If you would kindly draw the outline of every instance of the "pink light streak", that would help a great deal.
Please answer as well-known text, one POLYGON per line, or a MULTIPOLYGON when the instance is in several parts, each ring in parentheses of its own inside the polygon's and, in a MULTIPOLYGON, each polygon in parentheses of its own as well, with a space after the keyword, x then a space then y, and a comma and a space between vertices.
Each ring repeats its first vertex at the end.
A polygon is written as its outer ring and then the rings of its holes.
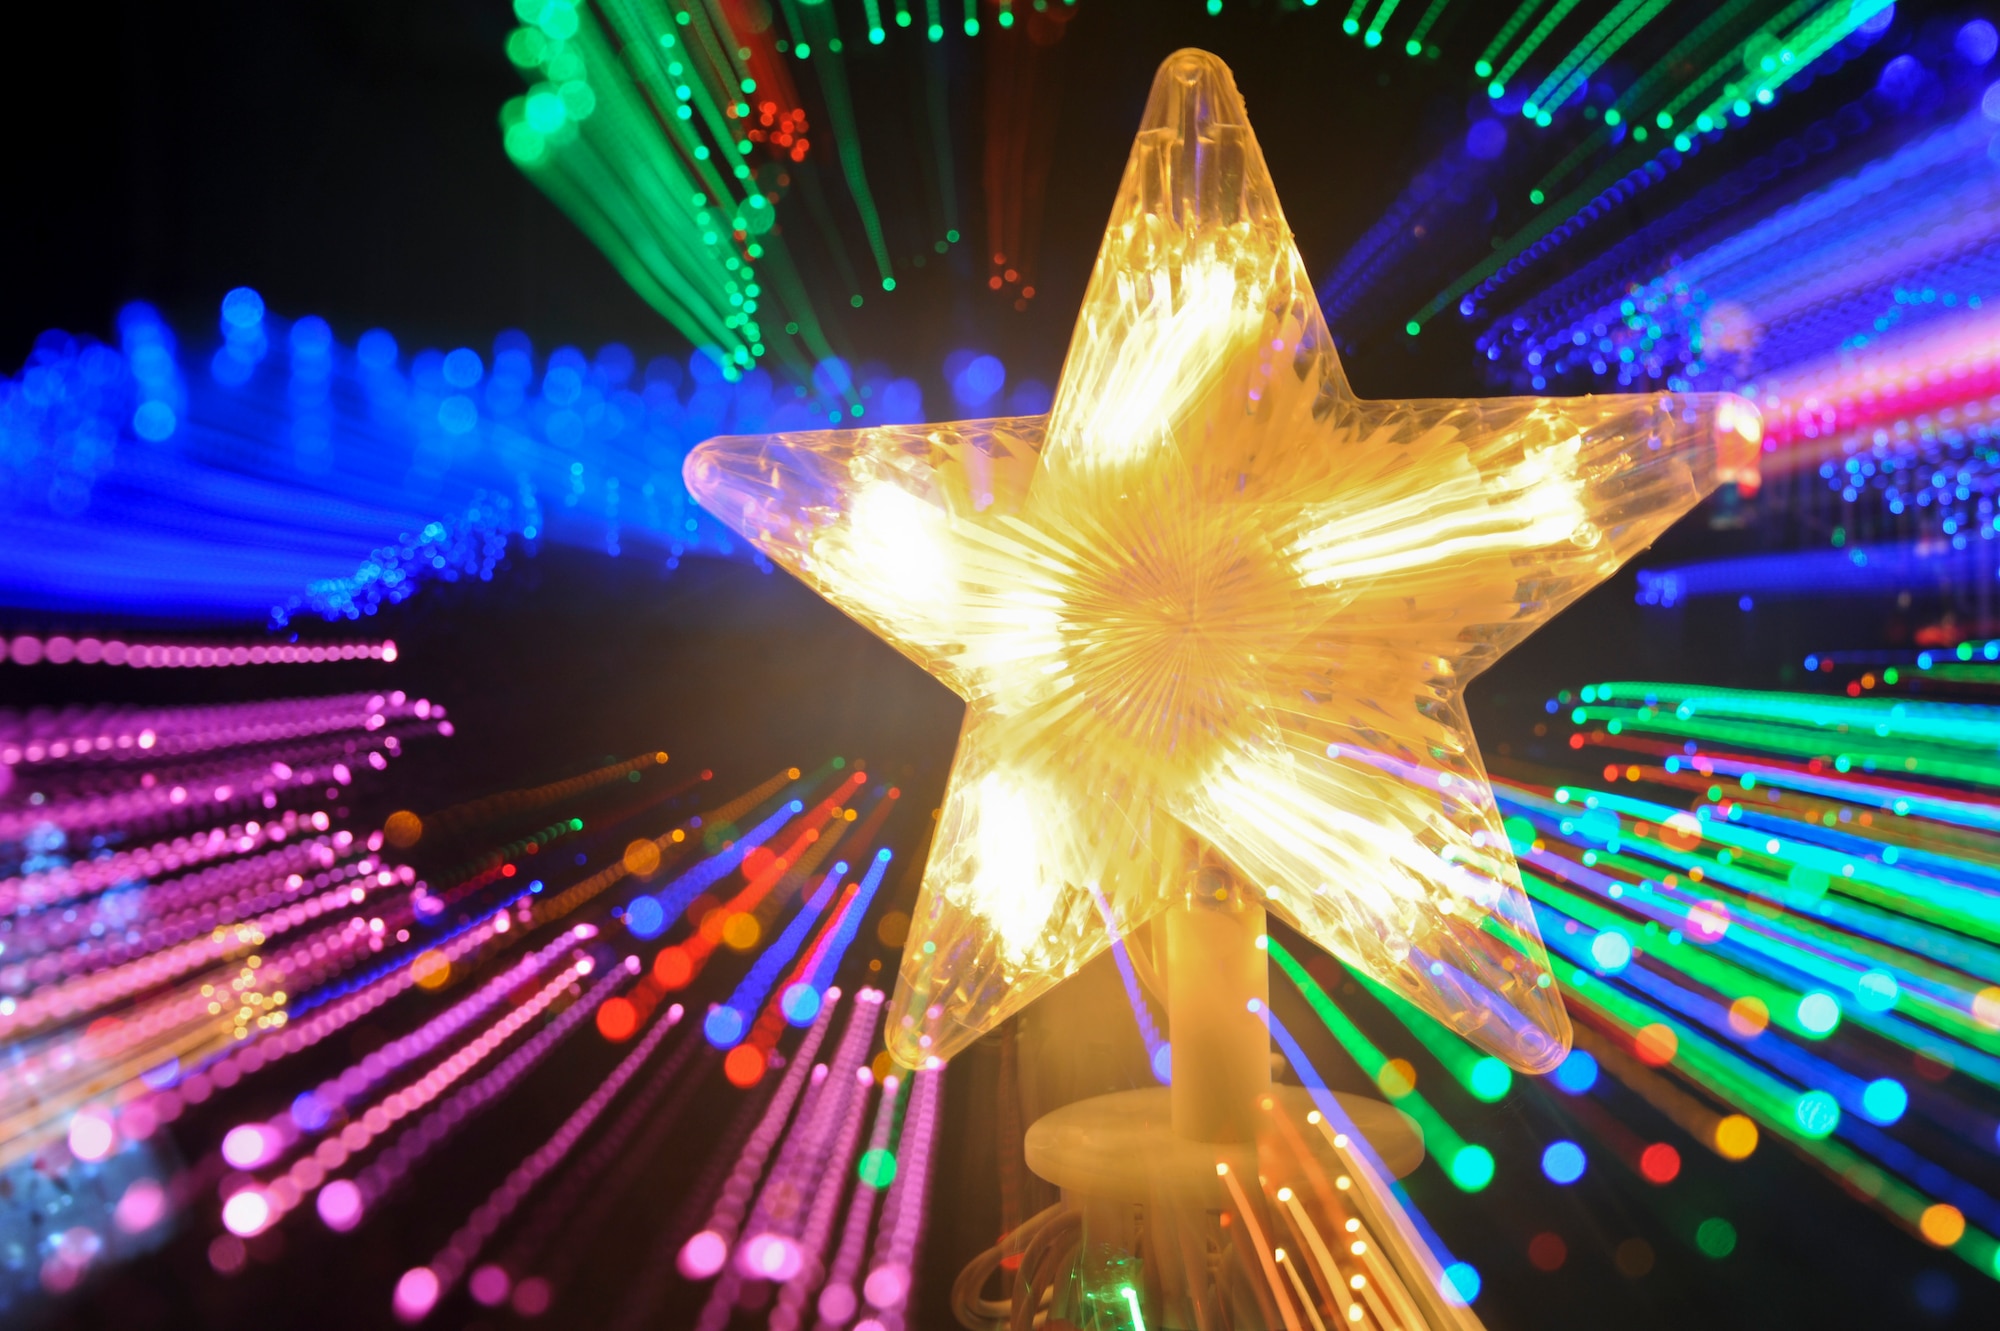
POLYGON ((705 1225, 683 1245, 676 1262, 683 1275, 692 1280, 708 1279, 723 1269, 752 1198, 754 1188, 790 1114, 805 1087, 814 1057, 829 1028, 838 993, 834 990, 806 1032, 772 1098, 738 1158, 705 1225))
POLYGON ((560 1165, 581 1136, 590 1129, 606 1107, 679 1024, 685 1009, 675 1003, 614 1069, 543 1145, 518 1164, 503 1183, 475 1210, 425 1267, 416 1268, 401 1279, 392 1308, 402 1321, 414 1323, 456 1285, 498 1228, 519 1208, 543 1177, 560 1165), (417 1271, 429 1270, 428 1302, 403 1296, 403 1287, 417 1271))

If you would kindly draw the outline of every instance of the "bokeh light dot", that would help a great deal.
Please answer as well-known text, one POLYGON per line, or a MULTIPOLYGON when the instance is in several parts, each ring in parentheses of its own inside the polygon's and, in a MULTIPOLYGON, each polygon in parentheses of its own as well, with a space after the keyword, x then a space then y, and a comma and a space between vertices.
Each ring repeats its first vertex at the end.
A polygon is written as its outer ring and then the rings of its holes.
POLYGON ((1552 1144, 1545 1149, 1542 1156, 1541 1167, 1545 1176, 1558 1185, 1571 1185, 1583 1176, 1587 1165, 1586 1155, 1581 1146, 1572 1141, 1562 1140, 1552 1144))
POLYGON ((1838 1102, 1825 1090, 1813 1089, 1801 1094, 1795 1102, 1793 1112, 1795 1122, 1801 1131, 1811 1138, 1823 1138, 1831 1134, 1839 1125, 1840 1113, 1838 1102))
POLYGON ((1741 1114, 1730 1114, 1719 1120, 1714 1129, 1714 1144, 1719 1154, 1729 1160, 1743 1160, 1753 1154, 1759 1144, 1760 1134, 1754 1121, 1741 1114))
POLYGON ((1798 1023, 1809 1037, 1820 1038, 1830 1034, 1838 1027, 1840 1020, 1840 1009, 1838 1001, 1832 995, 1815 990, 1803 996, 1799 1001, 1796 1012, 1798 1023))
POLYGON ((768 1055, 753 1044, 740 1044, 730 1050, 724 1061, 725 1076, 731 1084, 740 1088, 746 1088, 756 1085, 762 1078, 768 1066, 768 1055))
POLYGON ((1939 1247, 1948 1248, 1958 1243, 1965 1235, 1967 1226, 1963 1213, 1954 1205, 1939 1202, 1928 1206, 1922 1213, 1919 1220, 1919 1232, 1925 1240, 1939 1247))
POLYGON ((1885 1126, 1894 1124, 1902 1118, 1908 1107, 1908 1092, 1901 1083, 1891 1078, 1881 1078, 1868 1083, 1862 1093, 1862 1106, 1864 1114, 1873 1121, 1885 1126))
POLYGON ((1485 1188, 1493 1179, 1495 1172, 1495 1161, 1490 1151, 1479 1145, 1466 1145, 1453 1156, 1450 1166, 1450 1175, 1455 1185, 1465 1192, 1476 1192, 1485 1188))
POLYGON ((1560 1090, 1571 1095, 1582 1095, 1594 1088, 1599 1076, 1599 1065, 1594 1056, 1584 1049, 1573 1049, 1559 1066, 1549 1075, 1560 1090))
POLYGON ((1640 1158, 1641 1173, 1650 1182, 1660 1186, 1672 1182, 1680 1174, 1682 1162, 1678 1150, 1669 1143, 1655 1143, 1646 1147, 1640 1158))

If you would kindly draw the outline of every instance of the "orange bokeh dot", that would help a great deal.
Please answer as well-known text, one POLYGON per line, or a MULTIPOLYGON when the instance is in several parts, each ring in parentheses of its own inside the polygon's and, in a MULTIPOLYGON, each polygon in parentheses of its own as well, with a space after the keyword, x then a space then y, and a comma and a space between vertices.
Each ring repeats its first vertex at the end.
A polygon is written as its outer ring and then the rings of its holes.
POLYGON ((753 1044, 745 1043, 730 1050, 724 1061, 724 1073, 730 1083, 741 1088, 747 1088, 754 1085, 762 1078, 767 1066, 767 1054, 753 1044))
POLYGON ((1565 1241, 1558 1235, 1552 1232, 1542 1232, 1534 1236, 1528 1247, 1529 1261, 1538 1269, 1545 1272, 1553 1272, 1561 1268, 1567 1258, 1567 1247, 1565 1241))
POLYGON ((398 810, 390 815, 384 825, 384 835, 391 846, 405 849, 417 844, 423 833, 423 824, 421 818, 410 810, 398 810))
POLYGON ((1640 1166, 1643 1176, 1650 1182, 1663 1185, 1672 1181, 1678 1176, 1681 1168, 1681 1158, 1676 1148, 1666 1143, 1655 1143, 1648 1146, 1641 1155, 1640 1166))
POLYGON ((630 842, 623 852, 622 862, 628 873, 641 877, 649 876, 659 868, 662 856, 659 848, 651 839, 641 838, 630 842))
POLYGON ((1966 1222, 1961 1210, 1947 1203, 1936 1203, 1925 1209, 1920 1218, 1919 1231, 1928 1242, 1940 1247, 1951 1247, 1963 1237, 1966 1229, 1966 1222))
POLYGON ((1390 1099, 1398 1099, 1410 1094, 1416 1085, 1417 1075, 1414 1066, 1405 1059, 1389 1059, 1376 1074, 1377 1087, 1390 1099))
POLYGON ((663 949, 656 957, 653 966, 653 978, 666 990, 677 990, 686 986, 694 976, 694 966, 685 949, 677 945, 663 949))
POLYGON ((1755 1151, 1759 1140, 1759 1132, 1755 1123, 1743 1114, 1731 1114, 1719 1120, 1714 1130, 1714 1145, 1719 1154, 1730 1160, 1745 1160, 1755 1151))
POLYGON ((638 1027, 638 1014, 634 1005, 625 997, 613 997, 604 1001, 597 1010, 596 1025, 601 1035, 613 1042, 621 1042, 631 1037, 638 1027))
POLYGON ((1732 1002, 1728 1015, 1728 1022, 1733 1032, 1744 1038, 1752 1038, 1763 1033, 1769 1023, 1769 1013, 1767 1005, 1759 998, 1747 995, 1732 1002))
POLYGON ((1677 1053, 1678 1041, 1675 1032, 1669 1027, 1661 1023, 1654 1023, 1640 1029, 1637 1035, 1635 1052, 1641 1061, 1656 1067, 1670 1063, 1677 1053))
POLYGON ((1603 771, 1604 779, 1608 782, 1615 782, 1618 778, 1619 774, 1619 770, 1616 764, 1607 764, 1603 771))

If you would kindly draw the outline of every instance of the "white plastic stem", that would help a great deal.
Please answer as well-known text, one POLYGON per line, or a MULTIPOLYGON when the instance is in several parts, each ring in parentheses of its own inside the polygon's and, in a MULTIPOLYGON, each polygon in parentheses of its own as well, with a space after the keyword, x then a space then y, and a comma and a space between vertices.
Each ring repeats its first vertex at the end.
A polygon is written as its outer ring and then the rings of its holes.
POLYGON ((1270 1088, 1269 1034, 1257 1010, 1268 1001, 1267 953, 1257 944, 1265 932, 1265 909, 1246 896, 1227 869, 1207 864, 1196 871, 1185 898, 1165 912, 1169 1023, 1171 1046, 1171 1111, 1174 1134, 1186 1139, 1222 1143, 1254 1142, 1258 1101, 1270 1088))

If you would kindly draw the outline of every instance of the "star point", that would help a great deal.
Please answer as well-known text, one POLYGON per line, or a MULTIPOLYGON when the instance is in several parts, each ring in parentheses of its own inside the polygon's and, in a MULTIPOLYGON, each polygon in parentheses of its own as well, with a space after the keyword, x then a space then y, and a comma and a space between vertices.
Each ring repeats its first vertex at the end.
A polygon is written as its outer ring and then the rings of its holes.
POLYGON ((1206 52, 1181 51, 1159 70, 1088 289, 1050 416, 708 440, 688 460, 689 488, 709 510, 967 700, 964 728, 890 1012, 890 1050, 909 1065, 953 1054, 1109 945, 1104 901, 1121 930, 1137 929, 1217 866, 1282 919, 1521 1069, 1545 1070, 1568 1051, 1568 1022, 1463 708, 1465 681, 1652 540, 1723 478, 1754 476, 1757 413, 1727 394, 1366 402, 1351 395, 1229 70, 1206 52))

